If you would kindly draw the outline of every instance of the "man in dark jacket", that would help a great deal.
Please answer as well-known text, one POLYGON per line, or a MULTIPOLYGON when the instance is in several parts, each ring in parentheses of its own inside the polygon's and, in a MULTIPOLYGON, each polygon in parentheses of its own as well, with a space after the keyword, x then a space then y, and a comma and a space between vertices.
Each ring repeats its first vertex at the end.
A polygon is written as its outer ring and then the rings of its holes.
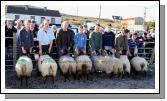
POLYGON ((69 26, 67 21, 64 21, 62 24, 61 28, 57 31, 56 45, 57 45, 59 53, 59 57, 63 55, 67 54, 72 46, 72 35, 70 34, 72 34, 70 30, 68 29, 68 25, 69 26))
POLYGON ((97 53, 101 52, 102 48, 102 33, 100 31, 100 24, 97 24, 95 27, 95 31, 93 31, 90 35, 90 44, 89 42, 90 46, 91 53, 96 54, 98 54, 95 52, 99 52, 97 53))
POLYGON ((13 34, 17 32, 17 29, 13 26, 13 22, 11 20, 7 20, 6 22, 5 31, 5 37, 12 37, 10 38, 6 38, 5 41, 5 47, 12 46, 13 46, 13 41, 12 36, 13 38, 13 34))
POLYGON ((13 21, 12 20, 8 20, 6 21, 5 30, 5 55, 6 59, 10 59, 8 58, 13 59, 13 47, 9 47, 9 46, 13 46, 13 38, 14 36, 12 35, 16 34, 17 30, 13 25, 13 21))
POLYGON ((105 51, 107 51, 108 55, 110 53, 112 53, 113 56, 115 52, 114 51, 115 46, 114 48, 115 44, 115 34, 111 31, 111 27, 112 27, 110 23, 106 28, 106 30, 102 36, 102 46, 105 51))
POLYGON ((121 58, 120 57, 121 54, 126 55, 128 55, 129 51, 128 46, 128 37, 127 37, 129 33, 129 30, 127 29, 125 29, 124 32, 118 35, 115 40, 115 44, 116 54, 115 54, 117 58, 121 58))
POLYGON ((21 51, 23 55, 30 55, 31 50, 34 45, 33 38, 33 34, 31 30, 30 31, 30 27, 31 21, 29 20, 25 20, 24 24, 25 28, 24 28, 20 31, 20 35, 19 38, 20 36, 19 40, 20 38, 20 43, 21 51))
MULTIPOLYGON (((72 31, 71 26, 72 25, 68 24, 68 30, 70 31, 72 40, 72 46, 70 48, 70 53, 73 53, 75 49, 74 48, 74 38, 75 34, 73 30, 72 31)), ((72 56, 72 55, 71 54, 71 56, 72 56)))
POLYGON ((89 33, 87 25, 82 26, 84 27, 84 33, 85 33, 87 37, 86 46, 86 53, 88 53, 90 48, 89 47, 89 39, 90 31, 89 33))

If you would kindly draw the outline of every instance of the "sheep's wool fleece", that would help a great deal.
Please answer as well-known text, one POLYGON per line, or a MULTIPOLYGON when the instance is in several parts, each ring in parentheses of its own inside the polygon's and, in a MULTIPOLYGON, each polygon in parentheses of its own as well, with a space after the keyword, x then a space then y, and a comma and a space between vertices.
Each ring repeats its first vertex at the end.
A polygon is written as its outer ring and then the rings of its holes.
POLYGON ((22 75, 21 69, 22 67, 20 66, 26 65, 26 69, 27 67, 26 72, 25 74, 28 76, 30 76, 32 71, 33 66, 32 61, 28 56, 21 56, 18 60, 15 67, 16 72, 18 76, 22 75))
POLYGON ((122 60, 123 65, 127 66, 126 67, 125 72, 131 73, 130 72, 130 67, 131 69, 130 64, 130 63, 128 59, 127 55, 121 55, 120 58, 121 62, 122 60))
POLYGON ((57 65, 55 61, 48 55, 44 55, 40 56, 40 57, 38 61, 38 68, 44 78, 47 74, 48 75, 56 76, 57 69, 57 65), (51 74, 49 74, 49 68, 52 67, 53 71, 53 73, 51 74))
POLYGON ((67 73, 70 66, 72 67, 72 72, 75 73, 76 71, 76 62, 72 57, 68 56, 61 56, 59 60, 59 64, 60 68, 61 69, 63 73, 67 73))
POLYGON ((77 57, 76 60, 77 66, 77 70, 82 70, 82 68, 81 68, 83 64, 87 65, 88 69, 87 67, 87 70, 91 70, 92 66, 92 62, 89 57, 88 55, 81 55, 77 57))
POLYGON ((133 69, 134 67, 136 71, 146 71, 148 70, 148 66, 147 68, 148 63, 144 58, 137 56, 131 59, 133 60, 130 61, 132 65, 133 69), (143 70, 142 70, 141 65, 142 64, 144 64, 143 70))

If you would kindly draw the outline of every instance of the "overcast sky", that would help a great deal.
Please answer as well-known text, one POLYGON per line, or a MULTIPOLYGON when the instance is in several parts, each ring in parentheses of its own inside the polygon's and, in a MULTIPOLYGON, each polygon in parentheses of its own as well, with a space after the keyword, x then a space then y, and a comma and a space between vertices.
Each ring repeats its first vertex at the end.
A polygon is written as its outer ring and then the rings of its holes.
MULTIPOLYGON (((137 17, 144 17, 144 8, 148 8, 146 10, 146 18, 147 22, 149 20, 154 20, 155 14, 155 10, 154 6, 150 5, 101 5, 101 18, 107 18, 112 19, 110 18, 114 15, 121 16, 124 18, 137 17)), ((75 15, 77 15, 77 6, 78 8, 78 14, 79 16, 83 16, 98 17, 99 15, 99 13, 100 5, 32 5, 34 6, 43 7, 47 7, 47 9, 58 10, 62 13, 70 14, 75 15)))

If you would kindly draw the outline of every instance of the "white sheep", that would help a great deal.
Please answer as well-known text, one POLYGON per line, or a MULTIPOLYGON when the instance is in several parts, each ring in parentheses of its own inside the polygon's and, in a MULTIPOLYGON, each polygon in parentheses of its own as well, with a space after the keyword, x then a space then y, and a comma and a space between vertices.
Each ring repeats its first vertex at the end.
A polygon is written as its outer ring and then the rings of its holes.
POLYGON ((59 66, 62 72, 64 77, 65 77, 65 82, 68 74, 70 75, 73 74, 75 80, 76 68, 76 62, 72 57, 68 56, 61 56, 59 60, 59 66))
POLYGON ((44 55, 40 56, 40 57, 38 61, 38 69, 42 76, 47 78, 45 79, 44 83, 45 83, 48 76, 51 76, 54 83, 54 79, 56 75, 57 71, 57 63, 54 61, 56 60, 54 60, 48 55, 44 55))
POLYGON ((123 73, 124 75, 123 65, 120 59, 114 57, 113 59, 114 63, 113 67, 114 65, 113 70, 113 74, 120 74, 122 76, 123 73))
POLYGON ((109 74, 111 78, 111 73, 113 73, 114 63, 113 58, 109 56, 94 56, 94 65, 97 72, 100 71, 101 72, 105 72, 108 76, 109 74))
POLYGON ((120 59, 122 62, 124 70, 124 72, 129 74, 130 76, 131 68, 130 63, 128 59, 127 55, 120 55, 120 59))
POLYGON ((21 79, 21 87, 22 85, 22 81, 23 77, 26 77, 26 85, 28 85, 27 80, 31 75, 33 67, 32 60, 27 56, 20 56, 22 57, 18 57, 20 58, 18 59, 16 64, 15 69, 17 76, 17 77, 21 79))
POLYGON ((88 80, 88 77, 91 71, 92 67, 92 62, 88 55, 81 55, 77 57, 76 56, 76 60, 75 58, 77 64, 76 69, 77 67, 76 71, 77 69, 77 75, 80 76, 81 76, 81 74, 88 76, 87 77, 88 80))
POLYGON ((137 71, 147 71, 148 69, 147 64, 148 66, 148 62, 143 58, 138 56, 136 56, 132 58, 130 62, 132 66, 132 68, 133 68, 137 71))

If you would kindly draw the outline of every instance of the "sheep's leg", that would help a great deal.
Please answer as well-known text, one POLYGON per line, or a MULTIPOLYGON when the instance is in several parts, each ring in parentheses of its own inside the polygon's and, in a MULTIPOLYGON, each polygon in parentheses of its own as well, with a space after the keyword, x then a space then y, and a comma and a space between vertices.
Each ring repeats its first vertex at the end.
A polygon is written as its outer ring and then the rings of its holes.
POLYGON ((122 73, 119 73, 119 78, 122 78, 122 73))
POLYGON ((89 80, 89 73, 86 74, 87 80, 89 80))
POLYGON ((113 76, 113 73, 110 73, 109 79, 110 77, 110 80, 113 76))
POLYGON ((79 71, 77 71, 77 80, 80 80, 81 76, 81 72, 79 71))
POLYGON ((44 80, 44 84, 45 84, 48 77, 47 75, 44 80))
POLYGON ((28 87, 28 77, 27 76, 25 77, 26 81, 26 87, 28 87))
POLYGON ((66 82, 67 76, 66 74, 63 75, 64 79, 64 82, 66 82))
POLYGON ((130 77, 132 75, 129 73, 127 73, 127 76, 130 77))
POLYGON ((41 74, 39 70, 37 68, 37 76, 41 76, 41 74))
POLYGON ((24 85, 23 84, 22 81, 23 83, 23 77, 21 75, 20 80, 20 86, 24 85))
POLYGON ((74 80, 76 80, 76 75, 74 73, 73 76, 74 80))
POLYGON ((93 80, 92 75, 90 70, 88 73, 88 75, 87 79, 90 79, 92 81, 93 80))
POLYGON ((77 74, 77 80, 80 80, 80 74, 77 74))
POLYGON ((143 71, 144 75, 145 78, 147 74, 147 72, 145 71, 143 71))
POLYGON ((52 81, 54 84, 54 76, 52 76, 52 81))

